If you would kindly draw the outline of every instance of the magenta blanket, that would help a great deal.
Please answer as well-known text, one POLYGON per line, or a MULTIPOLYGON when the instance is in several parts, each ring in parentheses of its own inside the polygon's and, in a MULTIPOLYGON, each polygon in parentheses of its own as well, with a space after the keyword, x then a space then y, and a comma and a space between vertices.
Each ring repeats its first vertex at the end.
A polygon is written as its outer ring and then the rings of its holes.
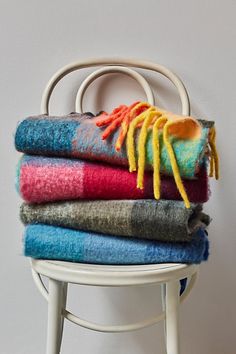
MULTIPOLYGON (((63 200, 86 199, 140 199, 153 198, 153 186, 152 173, 146 172, 144 182, 144 190, 136 189, 136 173, 129 173, 126 168, 118 167, 74 159, 52 158, 24 155, 21 160, 18 168, 17 185, 18 190, 24 200, 31 203, 39 203, 63 200)), ((208 187, 208 180, 206 168, 203 166, 199 173, 198 178, 193 180, 183 180, 190 202, 203 203, 207 201, 209 192, 208 187)), ((171 200, 182 200, 177 188, 173 178, 168 176, 163 176, 161 186, 161 198, 171 200)))

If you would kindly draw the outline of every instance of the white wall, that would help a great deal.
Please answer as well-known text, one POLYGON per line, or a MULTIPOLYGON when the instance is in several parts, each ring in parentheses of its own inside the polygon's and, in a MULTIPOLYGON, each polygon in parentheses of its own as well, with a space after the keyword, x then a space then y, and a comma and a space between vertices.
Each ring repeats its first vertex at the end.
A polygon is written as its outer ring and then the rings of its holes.
MULTIPOLYGON (((45 352, 46 318, 46 304, 36 289, 31 278, 28 260, 21 256, 21 239, 23 229, 18 219, 19 198, 14 189, 15 166, 19 156, 14 150, 13 134, 18 120, 28 115, 39 113, 41 93, 47 81, 56 70, 69 62, 90 57, 115 56, 141 58, 161 63, 172 69, 181 76, 190 93, 193 115, 215 119, 218 133, 217 137, 221 163, 221 179, 218 183, 211 181, 212 197, 206 208, 214 220, 210 228, 211 250, 210 261, 202 266, 199 281, 192 295, 181 310, 182 354, 235 354, 235 308, 236 288, 235 279, 236 223, 235 208, 236 194, 235 190, 236 160, 235 138, 236 128, 235 106, 236 88, 235 80, 236 44, 235 0, 201 0, 165 1, 155 0, 137 1, 113 0, 87 1, 83 0, 49 1, 24 0, 20 1, 0 0, 0 40, 1 48, 0 65, 1 69, 0 90, 1 103, 0 138, 1 170, 0 177, 1 217, 1 289, 0 354, 41 354, 45 352)), ((70 307, 82 315, 94 320, 122 322, 138 319, 159 309, 159 292, 158 288, 125 289, 113 290, 80 287, 72 290, 69 300, 70 307)), ((132 334, 113 335, 99 334, 80 329, 71 324, 66 324, 62 353, 70 354, 79 353, 91 354, 151 354, 164 352, 161 324, 132 334)), ((88 91, 85 108, 93 110, 112 107, 122 102, 130 102, 137 97, 142 97, 142 92, 131 79, 114 76, 107 79, 101 79, 88 91)), ((52 101, 52 111, 58 113, 74 111, 73 102, 79 83, 85 76, 86 70, 71 76, 59 85, 52 101)), ((148 74, 147 77, 154 86, 158 98, 156 102, 174 110, 179 110, 179 103, 173 87, 157 76, 148 74)))

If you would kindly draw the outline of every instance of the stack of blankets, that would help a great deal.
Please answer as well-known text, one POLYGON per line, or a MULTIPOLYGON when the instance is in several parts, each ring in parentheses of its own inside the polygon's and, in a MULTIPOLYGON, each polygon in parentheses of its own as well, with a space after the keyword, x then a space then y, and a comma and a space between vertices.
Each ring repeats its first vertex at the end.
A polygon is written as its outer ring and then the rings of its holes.
POLYGON ((23 241, 25 255, 34 258, 100 264, 145 264, 169 262, 178 263, 199 263, 208 259, 209 251, 209 243, 206 230, 211 218, 202 211, 202 206, 209 198, 208 174, 207 169, 210 164, 210 175, 218 177, 218 158, 215 146, 215 131, 213 122, 198 120, 191 117, 178 116, 143 102, 136 102, 130 106, 122 105, 114 109, 111 113, 101 112, 97 115, 72 113, 65 116, 57 116, 41 115, 28 117, 19 123, 15 135, 15 145, 17 150, 24 153, 18 164, 16 184, 19 192, 24 201, 20 210, 21 221, 26 225, 23 241))

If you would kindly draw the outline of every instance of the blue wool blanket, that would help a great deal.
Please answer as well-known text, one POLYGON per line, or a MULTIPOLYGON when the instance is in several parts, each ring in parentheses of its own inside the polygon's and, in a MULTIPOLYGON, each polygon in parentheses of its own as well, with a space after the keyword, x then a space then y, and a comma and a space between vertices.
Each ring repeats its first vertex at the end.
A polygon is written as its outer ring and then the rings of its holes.
POLYGON ((79 231, 60 227, 50 226, 42 224, 32 225, 26 227, 24 238, 24 255, 32 258, 70 261, 75 262, 101 264, 141 264, 164 263, 184 263, 197 264, 208 259, 209 251, 209 246, 208 239, 204 230, 200 228, 194 235, 191 242, 187 243, 173 243, 145 240, 104 235, 96 233, 79 231))

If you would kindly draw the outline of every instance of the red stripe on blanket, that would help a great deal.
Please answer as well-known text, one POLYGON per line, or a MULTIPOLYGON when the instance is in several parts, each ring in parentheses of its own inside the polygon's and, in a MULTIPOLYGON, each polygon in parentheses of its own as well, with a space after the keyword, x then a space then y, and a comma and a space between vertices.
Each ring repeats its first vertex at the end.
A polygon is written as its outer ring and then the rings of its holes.
POLYGON ((84 173, 84 196, 88 199, 134 199, 153 198, 152 177, 152 173, 147 173, 145 179, 145 187, 143 190, 137 189, 136 184, 137 184, 136 180, 137 176, 136 173, 130 173, 125 169, 98 164, 85 163, 83 171, 84 173))

